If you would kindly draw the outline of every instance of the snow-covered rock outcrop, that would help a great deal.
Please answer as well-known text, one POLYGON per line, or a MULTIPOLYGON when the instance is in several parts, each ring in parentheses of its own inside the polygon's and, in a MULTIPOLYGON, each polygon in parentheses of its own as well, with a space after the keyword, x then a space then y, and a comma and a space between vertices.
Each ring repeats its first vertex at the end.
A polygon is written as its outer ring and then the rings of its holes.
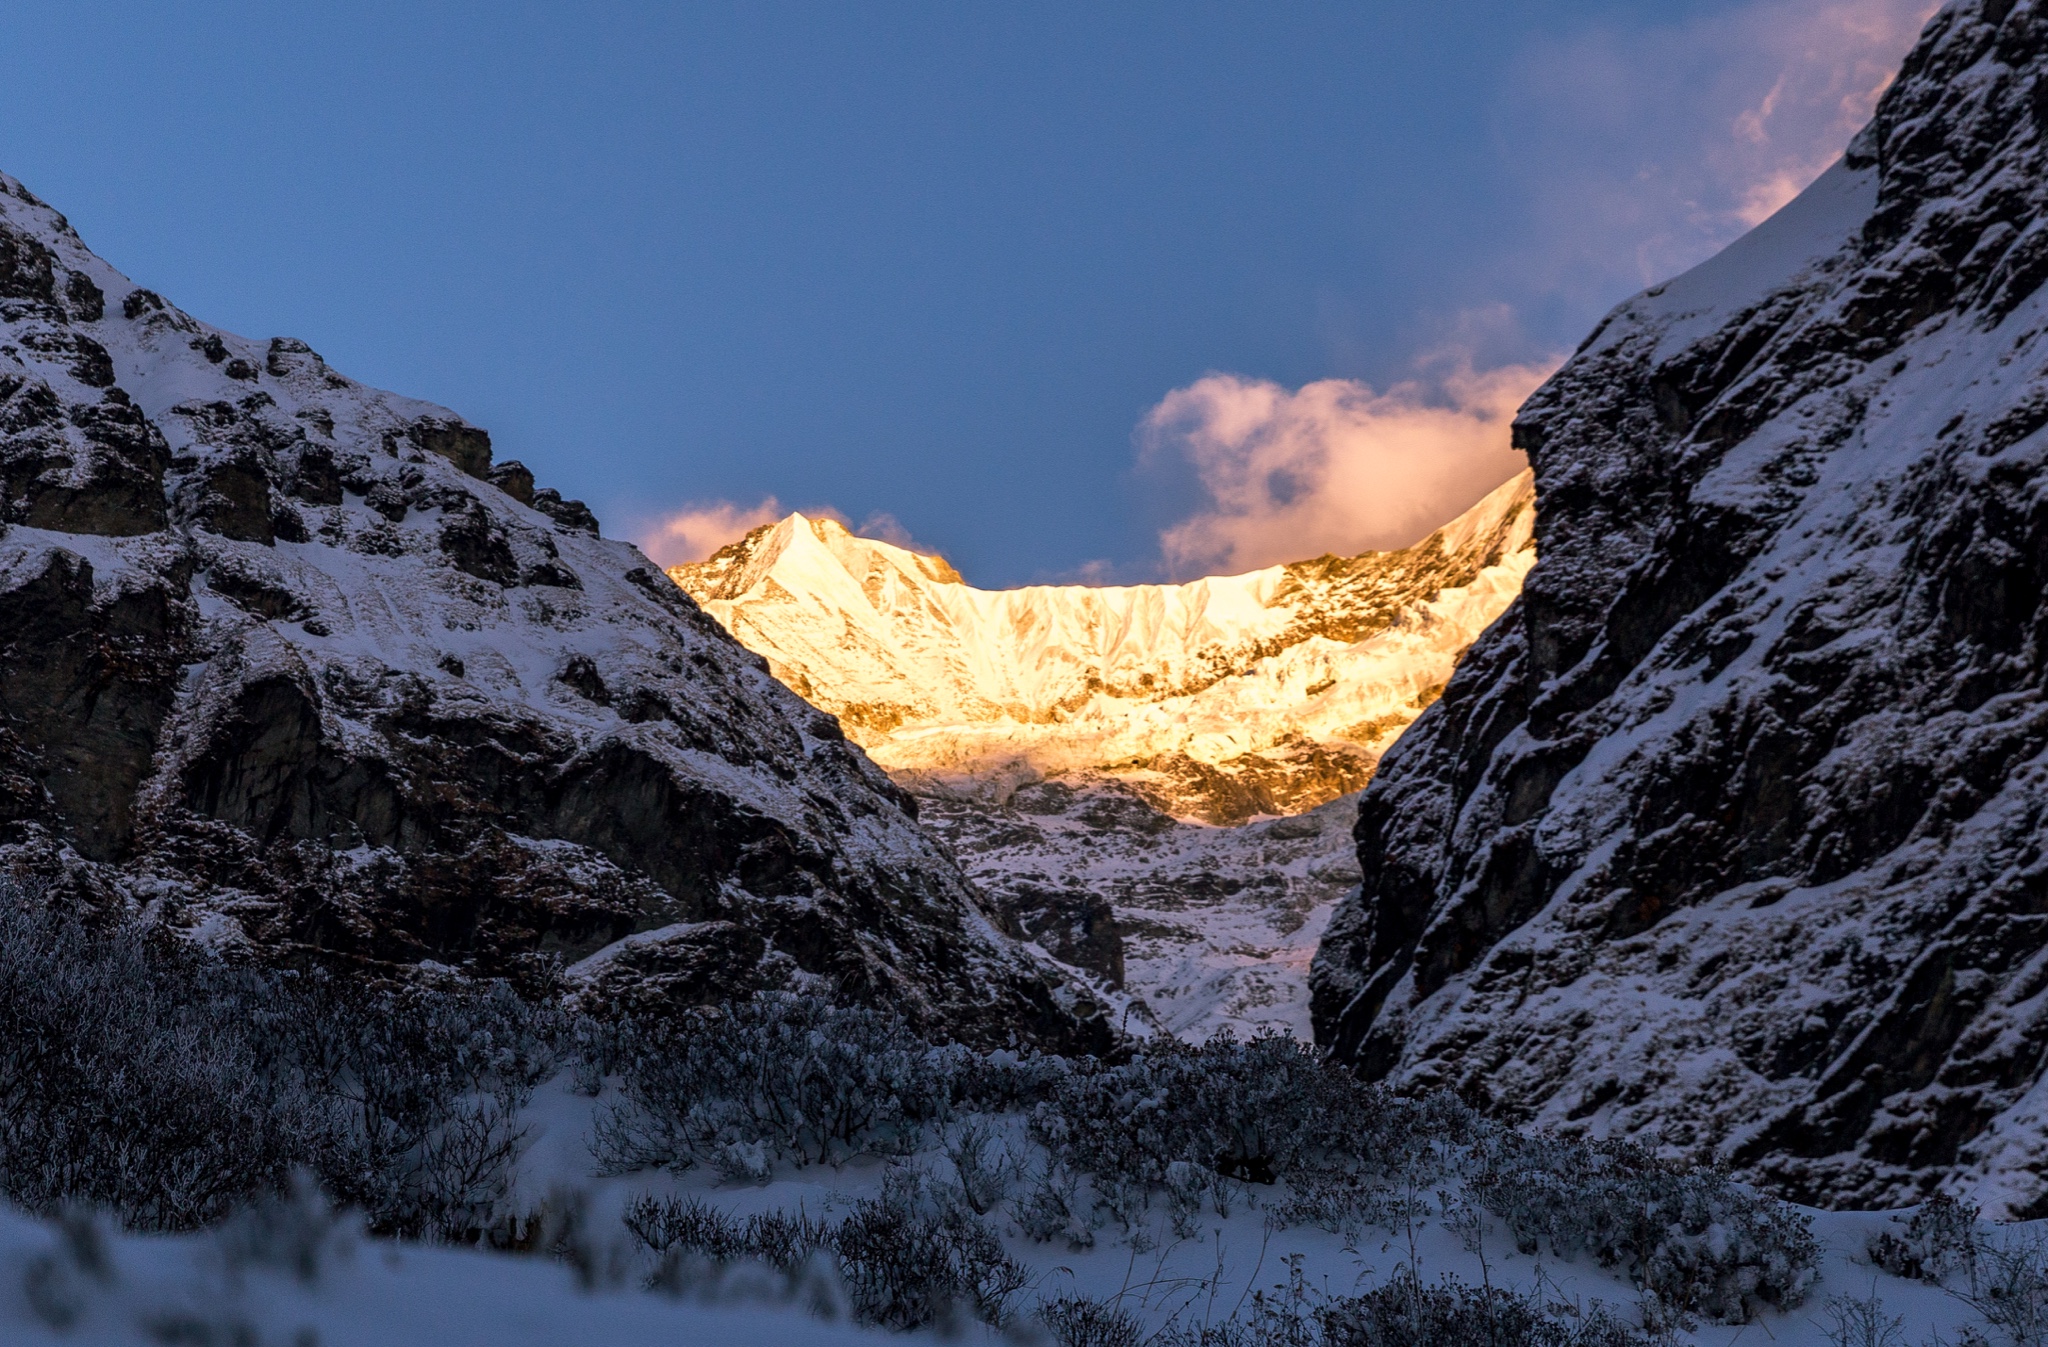
POLYGON ((627 544, 602 539, 588 510, 543 488, 517 463, 493 463, 488 436, 446 410, 360 386, 294 339, 250 341, 197 322, 95 258, 63 219, 11 179, 0 178, 0 865, 96 904, 150 909, 165 927, 271 959, 344 961, 388 974, 439 965, 559 986, 600 1001, 692 1003, 766 986, 824 987, 895 1006, 937 1031, 1080 1046, 1107 1041, 1100 1014, 1084 1024, 1045 967, 998 931, 949 857, 917 828, 909 798, 627 544))
POLYGON ((840 718, 848 733, 890 772, 955 784, 1026 781, 1072 772, 1114 773, 1170 813, 1222 824, 1310 808, 1364 785, 1379 754, 1440 690, 1466 645, 1508 606, 1531 562, 1531 487, 1524 473, 1421 542, 1403 551, 1314 560, 1182 584, 1120 587, 1040 586, 990 592, 968 586, 945 560, 853 535, 835 521, 795 515, 755 531, 707 561, 668 572, 797 692, 840 718))
POLYGON ((1515 609, 1473 647, 1443 697, 1387 756, 1360 809, 1361 898, 1339 909, 1314 966, 1318 1036, 1369 1073, 1414 1088, 1449 1086, 1506 1118, 1627 1135, 1693 1155, 1713 1155, 1801 1200, 1867 1208, 1901 1204, 1946 1184, 2011 1215, 2048 1212, 2048 703, 2048 292, 2048 8, 2038 0, 1957 0, 1937 14, 1868 128, 1800 199, 1714 260, 1621 306, 1523 411, 1516 431, 1536 470, 1540 558, 1515 609))

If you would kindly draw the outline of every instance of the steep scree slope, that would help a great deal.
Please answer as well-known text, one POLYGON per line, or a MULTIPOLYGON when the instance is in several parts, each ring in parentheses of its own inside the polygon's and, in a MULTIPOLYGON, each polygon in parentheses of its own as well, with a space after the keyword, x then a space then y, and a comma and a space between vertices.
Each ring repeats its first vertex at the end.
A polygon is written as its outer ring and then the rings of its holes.
POLYGON ((93 257, 59 215, 0 177, 0 863, 94 904, 148 906, 167 927, 273 959, 337 960, 387 974, 440 965, 549 983, 566 962, 570 989, 599 1002, 692 1002, 768 986, 825 986, 896 1005, 925 1025, 996 1043, 1022 1037, 1076 1048, 1106 1042, 1104 1024, 990 923, 950 859, 918 830, 906 796, 627 544, 602 540, 588 511, 491 456, 488 436, 445 410, 356 385, 297 340, 249 341, 196 322, 93 257))
POLYGON ((1517 607, 1471 650, 1442 699, 1387 756, 1360 809, 1361 896, 1337 912, 1312 973, 1318 1035, 1375 1077, 1456 1088, 1506 1117, 1639 1137, 1678 1151, 1722 1156, 1745 1174, 1809 1201, 1866 1208, 1902 1204, 1945 1184, 2012 1215, 2048 1214, 2048 703, 2048 433, 2048 9, 2037 0, 1964 0, 1940 11, 1848 156, 1780 214, 1707 265, 1622 305, 1524 410, 1516 431, 1537 472, 1540 557, 1517 607))

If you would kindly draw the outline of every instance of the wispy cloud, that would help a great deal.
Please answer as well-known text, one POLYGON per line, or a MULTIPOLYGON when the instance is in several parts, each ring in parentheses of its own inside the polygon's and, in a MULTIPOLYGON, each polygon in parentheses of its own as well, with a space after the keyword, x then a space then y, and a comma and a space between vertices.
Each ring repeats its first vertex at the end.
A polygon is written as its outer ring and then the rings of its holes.
POLYGON ((637 530, 635 540, 649 557, 664 567, 706 559, 722 547, 739 540, 754 529, 782 518, 785 513, 774 496, 767 496, 754 506, 741 506, 728 501, 692 503, 637 530))
MULTIPOLYGON (((1518 221, 1521 244, 1471 269, 1488 330, 1420 362, 1413 377, 1384 387, 1331 378, 1291 390, 1271 382, 1218 372, 1168 394, 1139 426, 1142 457, 1188 464, 1207 499, 1203 508, 1159 535, 1165 565, 1177 576, 1240 570, 1331 552, 1346 554, 1413 543, 1523 466, 1507 439, 1514 410, 1557 363, 1529 333, 1585 324, 1585 314, 1697 264, 1782 207, 1832 163, 1870 115, 1938 0, 1755 0, 1680 23, 1636 16, 1529 49, 1501 96, 1496 119, 1508 181, 1502 204, 1518 221)), ((640 531, 644 549, 664 564, 701 558, 784 512, 772 496, 751 508, 723 501, 690 505, 640 531)), ((1057 578, 1094 584, 1127 577, 1140 563, 1092 563, 1057 578)), ((893 517, 872 515, 854 531, 914 548, 893 517)), ((805 511, 846 520, 833 509, 805 511)))
POLYGON ((1428 359, 1415 378, 1379 391, 1355 380, 1322 380, 1291 391, 1273 382, 1215 373, 1168 395, 1145 418, 1138 433, 1143 457, 1182 456, 1193 467, 1211 506, 1160 534, 1167 566, 1177 576, 1242 571, 1330 552, 1340 554, 1407 546, 1466 508, 1524 466, 1523 456, 1510 447, 1510 421, 1521 403, 1555 366, 1555 362, 1475 370, 1468 353, 1450 351, 1428 359))
POLYGON ((1604 301, 1668 277, 1704 259, 1776 211, 1834 162, 1870 114, 1937 3, 1933 0, 1755 0, 1729 11, 1680 23, 1601 27, 1530 50, 1503 99, 1498 122, 1506 161, 1523 186, 1528 245, 1508 261, 1512 289, 1604 301))
POLYGON ((1508 443, 1515 409, 1557 364, 1555 357, 1482 368, 1471 353, 1516 348, 1519 315, 1544 308, 1602 306, 1699 263, 1781 208, 1831 165, 1870 116, 1937 0, 1754 0, 1737 8, 1687 22, 1609 24, 1530 50, 1501 102, 1499 137, 1523 202, 1524 244, 1503 260, 1485 339, 1423 360, 1417 377, 1380 390, 1353 380, 1323 380, 1292 391, 1267 381, 1215 373, 1170 394, 1146 417, 1138 432, 1144 458, 1183 457, 1196 473, 1210 505, 1160 534, 1165 563, 1175 575, 1246 569, 1310 556, 1408 545, 1460 511, 1523 465, 1508 443))
MULTIPOLYGON (((671 513, 646 522, 633 531, 634 539, 648 556, 664 567, 704 560, 723 547, 741 539, 758 527, 779 521, 789 513, 772 494, 751 507, 727 501, 692 502, 671 513)), ((814 519, 832 518, 858 536, 887 542, 905 549, 929 553, 931 549, 920 546, 896 517, 886 512, 873 512, 856 525, 844 513, 828 505, 802 507, 802 513, 814 519)))

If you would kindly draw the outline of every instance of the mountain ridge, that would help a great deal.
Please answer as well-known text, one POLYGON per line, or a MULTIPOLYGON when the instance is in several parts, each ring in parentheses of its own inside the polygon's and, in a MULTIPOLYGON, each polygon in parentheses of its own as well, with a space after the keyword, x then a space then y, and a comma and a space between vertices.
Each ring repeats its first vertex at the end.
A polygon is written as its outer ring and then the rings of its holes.
POLYGON ((1448 1088, 1512 1121, 1640 1139, 1676 1158, 1709 1159, 1801 1200, 1837 1207, 1892 1208, 1947 1190, 2009 1218, 2048 1212, 2041 848, 2047 732, 2040 705, 2048 579, 2048 346, 2048 18, 2035 3, 1959 0, 1938 12, 1847 155, 1778 215, 1709 263, 1620 305, 1520 413, 1515 434, 1536 470, 1540 560, 1514 609, 1474 645, 1441 699, 1387 756, 1359 811, 1360 896, 1335 912, 1311 972, 1317 1038, 1366 1073, 1412 1090, 1448 1088))
POLYGON ((989 1041, 1102 1047, 1112 1036, 1089 994, 1010 939, 945 853, 917 828, 910 799, 627 544, 603 539, 588 509, 536 484, 522 464, 494 462, 488 434, 446 409, 359 385, 296 339, 250 340, 196 321, 91 253, 66 221, 12 178, 0 178, 0 868, 90 912, 145 913, 163 931, 265 962, 338 964, 370 977, 499 976, 596 1007, 690 1005, 782 987, 890 1003, 932 1032, 989 1041))
POLYGON ((669 574, 795 690, 835 716, 884 768, 959 787, 977 780, 1022 781, 1070 771, 1109 771, 1130 779, 1168 811, 1219 823, 1312 807, 1363 785, 1378 753, 1442 685, 1464 644, 1507 605, 1530 561, 1530 492, 1525 474, 1492 491, 1463 515, 1406 550, 1313 560, 1176 585, 973 588, 947 563, 798 514, 757 529, 704 562, 670 568, 669 574))

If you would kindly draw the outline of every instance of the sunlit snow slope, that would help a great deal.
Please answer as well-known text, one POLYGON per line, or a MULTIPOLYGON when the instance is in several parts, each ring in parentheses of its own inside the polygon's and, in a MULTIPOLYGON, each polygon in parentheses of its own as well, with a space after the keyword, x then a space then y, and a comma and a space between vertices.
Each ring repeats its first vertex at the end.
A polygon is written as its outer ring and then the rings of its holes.
POLYGON ((1531 481, 1524 473, 1428 538, 1403 551, 1317 559, 1185 584, 1120 587, 1038 586, 992 592, 971 587, 943 559, 854 535, 833 520, 793 515, 670 575, 803 697, 838 716, 848 732, 885 768, 948 782, 1015 782, 1068 772, 1105 772, 1121 777, 1167 813, 1218 824, 1304 810, 1364 786, 1378 755, 1441 689, 1463 649, 1508 606, 1533 562, 1531 481))
POLYGON ((793 515, 672 576, 801 695, 826 710, 922 801, 923 823, 947 841, 970 876, 1015 925, 1058 957, 1140 997, 1159 1028, 1198 1040, 1221 1028, 1310 1033, 1305 967, 1331 907, 1356 881, 1350 794, 1365 786, 1382 751, 1441 690, 1466 645, 1511 603, 1533 561, 1531 482, 1524 473, 1422 542, 1401 551, 1319 559, 1178 585, 975 590, 944 560, 852 534, 836 522, 793 515))

